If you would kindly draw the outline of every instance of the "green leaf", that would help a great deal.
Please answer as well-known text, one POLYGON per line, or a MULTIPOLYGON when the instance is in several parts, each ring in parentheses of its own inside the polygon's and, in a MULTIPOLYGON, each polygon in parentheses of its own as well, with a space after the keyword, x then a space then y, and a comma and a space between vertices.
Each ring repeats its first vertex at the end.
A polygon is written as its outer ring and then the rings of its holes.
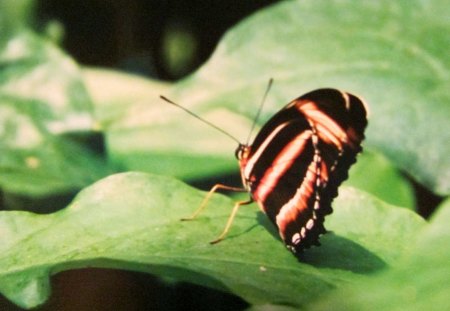
POLYGON ((25 24, 30 22, 30 18, 32 10, 34 6, 34 0, 2 0, 0 3, 0 49, 5 43, 11 35, 20 30, 26 26, 25 24))
POLYGON ((82 146, 75 142, 52 136, 45 136, 45 141, 40 145, 30 149, 7 149, 2 155, 0 159, 0 184, 5 192, 37 198, 53 194, 59 194, 76 191, 110 173, 111 171, 99 157, 82 146))
POLYGON ((90 99, 82 83, 81 76, 76 64, 48 41, 26 31, 22 31, 14 35, 0 50, 0 145, 0 184, 4 191, 29 196, 42 196, 77 190, 95 181, 111 172, 107 165, 96 155, 84 146, 67 136, 70 132, 73 136, 90 136, 95 127, 90 99))
MULTIPOLYGON (((152 81, 145 82, 129 75, 121 75, 121 77, 112 77, 111 83, 122 85, 122 87, 113 87, 116 91, 116 99, 100 94, 100 100, 96 102, 96 110, 105 131, 109 157, 112 163, 129 170, 136 170, 169 175, 190 179, 227 173, 238 168, 234 153, 236 143, 193 118, 186 118, 186 112, 174 108, 160 99, 159 95, 168 94, 167 85, 156 84, 152 81), (200 170, 198 163, 203 163, 200 170), (129 88, 134 88, 130 93, 129 88)), ((251 122, 224 109, 219 108, 212 112, 201 115, 220 127, 225 128, 231 123, 242 132, 248 131, 251 126, 251 122)), ((95 90, 96 82, 88 83, 90 90, 95 90)), ((103 80, 96 83, 105 83, 103 80)))
POLYGON ((390 161, 380 153, 369 150, 364 150, 364 152, 358 156, 357 163, 349 170, 349 179, 343 183, 346 185, 355 187, 368 192, 376 196, 387 203, 411 209, 415 208, 414 190, 411 184, 393 165, 390 161))
POLYGON ((352 285, 343 287, 314 305, 308 307, 308 310, 393 310, 448 310, 450 306, 448 295, 450 288, 450 269, 448 264, 450 260, 450 230, 448 224, 450 217, 450 200, 446 200, 440 207, 438 211, 433 217, 429 225, 422 229, 418 228, 419 233, 417 241, 412 245, 408 255, 401 259, 394 269, 385 270, 371 279, 364 280, 357 286, 352 285), (343 301, 342 297, 347 297, 343 301))
MULTIPOLYGON (((216 123, 244 142, 247 136, 267 82, 271 76, 276 80, 266 104, 261 123, 289 101, 306 92, 319 87, 332 87, 344 89, 366 98, 371 110, 366 146, 382 151, 393 163, 435 192, 445 194, 450 192, 450 131, 446 131, 450 112, 448 85, 449 79, 449 55, 446 48, 450 41, 447 1, 440 0, 424 1, 349 1, 300 0, 283 2, 258 12, 235 27, 227 33, 208 62, 193 75, 176 84, 168 97, 216 123)), ((231 165, 231 157, 235 144, 226 137, 201 125, 194 126, 195 121, 186 121, 191 117, 164 104, 155 97, 146 125, 139 124, 133 125, 133 119, 143 111, 136 111, 124 117, 129 125, 127 139, 131 142, 136 135, 136 154, 169 154, 193 159, 185 164, 192 167, 198 161, 193 155, 200 153, 222 158, 231 165), (180 123, 184 125, 184 132, 190 136, 180 135, 180 123), (142 145, 144 136, 148 142, 142 145)), ((119 131, 108 135, 111 153, 122 152, 121 145, 124 140, 119 131)), ((170 169, 169 174, 184 175, 183 171, 175 172, 170 169)), ((205 169, 204 175, 212 173, 205 169)))
POLYGON ((180 217, 189 215, 199 206, 204 194, 175 179, 141 173, 123 173, 106 178, 83 190, 68 208, 52 214, 40 215, 24 212, 0 212, 0 292, 20 306, 30 308, 44 302, 49 296, 48 275, 72 268, 92 266, 137 270, 231 292, 254 304, 286 304, 299 307, 316 299, 324 293, 347 284, 355 284, 379 271, 393 266, 415 240, 417 231, 425 224, 422 219, 408 210, 390 206, 369 195, 350 188, 342 188, 335 205, 335 213, 327 218, 326 225, 333 232, 322 236, 322 247, 312 248, 300 257, 300 262, 285 248, 267 218, 257 210, 255 205, 241 209, 226 239, 217 245, 211 245, 207 242, 216 237, 225 224, 233 204, 231 200, 219 195, 214 196, 209 207, 198 219, 191 222, 180 222, 180 217))
POLYGON ((146 124, 144 123, 149 120, 147 116, 141 117, 141 114, 146 112, 155 102, 159 102, 159 95, 166 93, 171 84, 157 80, 146 79, 139 76, 102 68, 95 68, 83 67, 81 71, 83 81, 94 104, 95 114, 96 120, 100 125, 103 130, 112 130, 117 127, 122 128, 127 128, 132 125, 120 122, 127 119, 125 116, 132 114, 135 118, 133 126, 146 124))
POLYGON ((92 105, 89 97, 82 83, 80 72, 76 64, 49 41, 27 31, 23 31, 11 37, 7 43, 0 51, 0 63, 2 67, 0 74, 0 94, 16 99, 36 103, 36 107, 33 115, 49 133, 56 134, 66 133, 72 131, 83 131, 92 130, 94 126, 92 115, 92 105))
MULTIPOLYGON (((203 131, 204 140, 198 141, 201 137, 197 136, 197 142, 184 139, 181 144, 179 138, 181 132, 186 132, 185 128, 189 123, 184 124, 176 121, 172 116, 162 113, 167 106, 158 96, 168 92, 169 84, 146 79, 132 75, 101 69, 83 68, 84 81, 95 103, 95 114, 100 125, 106 134, 109 160, 116 166, 129 170, 134 170, 186 177, 204 177, 206 173, 223 172, 236 167, 235 160, 223 163, 223 157, 211 156, 213 148, 222 148, 226 154, 230 150, 221 147, 220 142, 213 143, 211 132, 203 131), (175 152, 181 147, 192 151, 188 154, 175 152), (164 128, 152 128, 153 124, 165 124, 164 128), (198 170, 198 163, 202 163, 202 170, 198 170), (213 145, 208 149, 207 144, 213 145)), ((203 125, 194 120, 191 125, 204 129, 203 125)))

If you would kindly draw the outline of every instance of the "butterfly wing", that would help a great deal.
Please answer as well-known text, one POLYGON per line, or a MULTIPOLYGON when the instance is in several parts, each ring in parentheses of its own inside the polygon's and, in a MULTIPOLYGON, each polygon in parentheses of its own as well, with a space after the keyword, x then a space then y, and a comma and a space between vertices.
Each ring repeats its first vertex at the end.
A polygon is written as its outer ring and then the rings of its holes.
POLYGON ((318 243, 318 236, 326 231, 323 225, 325 215, 332 213, 331 202, 337 195, 337 188, 348 176, 348 169, 356 160, 356 154, 362 150, 360 144, 364 137, 364 130, 367 124, 366 111, 363 101, 353 95, 332 89, 320 89, 304 95, 291 102, 267 122, 258 134, 241 166, 243 175, 249 187, 253 198, 276 226, 287 247, 296 252, 318 243))

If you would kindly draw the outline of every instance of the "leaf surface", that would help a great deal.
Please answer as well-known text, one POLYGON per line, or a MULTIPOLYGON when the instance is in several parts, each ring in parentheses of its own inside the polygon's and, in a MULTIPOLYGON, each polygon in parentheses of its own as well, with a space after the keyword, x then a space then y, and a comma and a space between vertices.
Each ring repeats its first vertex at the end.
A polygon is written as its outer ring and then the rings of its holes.
POLYGON ((302 255, 299 261, 285 248, 268 220, 255 206, 241 209, 226 240, 216 245, 208 244, 221 232, 234 202, 220 195, 214 196, 208 209, 195 221, 181 223, 180 218, 190 214, 198 207, 204 194, 175 179, 141 173, 123 173, 108 177, 83 190, 67 208, 52 214, 40 215, 24 212, 0 212, 1 243, 0 248, 0 291, 7 297, 23 307, 32 307, 44 302, 49 296, 49 275, 67 269, 92 266, 137 270, 232 292, 253 304, 284 304, 300 306, 319 297, 322 293, 347 283, 355 284, 373 273, 390 267, 408 248, 415 238, 416 229, 425 225, 422 219, 407 210, 387 205, 371 196, 351 188, 343 188, 335 206, 335 213, 326 220, 326 227, 333 232, 322 236, 322 247, 312 249, 302 255))
POLYGON ((0 184, 5 192, 34 197, 63 193, 77 190, 113 172, 100 157, 77 140, 92 136, 95 126, 91 101, 82 83, 81 76, 75 63, 50 42, 26 30, 21 30, 9 38, 0 48, 0 184))
POLYGON ((446 310, 450 308, 450 302, 448 298, 448 293, 450 289, 450 268, 448 264, 450 260, 450 233, 448 222, 450 215, 450 201, 447 199, 432 218, 430 224, 421 228, 416 228, 419 232, 417 240, 409 247, 408 255, 399 259, 395 268, 385 270, 371 278, 362 281, 359 287, 349 286, 344 286, 309 307, 308 310, 362 310, 423 310, 427 309, 438 310, 446 310), (342 297, 347 297, 343 301, 342 297))

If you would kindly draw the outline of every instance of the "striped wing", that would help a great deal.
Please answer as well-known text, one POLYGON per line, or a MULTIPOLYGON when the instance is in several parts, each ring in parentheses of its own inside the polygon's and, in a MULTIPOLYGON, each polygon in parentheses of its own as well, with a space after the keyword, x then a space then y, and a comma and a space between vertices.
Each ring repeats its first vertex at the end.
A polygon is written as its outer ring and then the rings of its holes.
POLYGON ((337 195, 337 188, 348 176, 348 169, 356 160, 356 156, 362 149, 360 145, 364 137, 364 130, 367 124, 365 104, 358 97, 333 89, 319 89, 297 98, 272 117, 263 127, 240 161, 243 178, 254 199, 277 227, 284 242, 293 252, 298 252, 314 244, 318 245, 319 235, 325 232, 324 217, 332 212, 331 202, 337 195))

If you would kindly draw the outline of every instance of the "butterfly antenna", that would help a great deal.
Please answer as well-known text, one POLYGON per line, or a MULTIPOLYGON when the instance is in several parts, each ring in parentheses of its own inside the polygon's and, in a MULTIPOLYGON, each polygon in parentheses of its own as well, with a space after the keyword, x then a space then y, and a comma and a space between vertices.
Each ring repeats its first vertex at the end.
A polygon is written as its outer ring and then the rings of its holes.
POLYGON ((266 99, 269 92, 272 86, 273 82, 273 78, 270 78, 260 105, 256 115, 255 116, 251 129, 247 138, 246 143, 248 145, 252 134, 256 126, 256 124, 259 118, 266 99))
POLYGON ((229 133, 210 122, 204 119, 198 115, 184 107, 170 100, 164 96, 160 95, 160 98, 169 103, 183 110, 192 116, 206 124, 214 128, 220 132, 224 134, 233 140, 240 144, 240 141, 229 133))

